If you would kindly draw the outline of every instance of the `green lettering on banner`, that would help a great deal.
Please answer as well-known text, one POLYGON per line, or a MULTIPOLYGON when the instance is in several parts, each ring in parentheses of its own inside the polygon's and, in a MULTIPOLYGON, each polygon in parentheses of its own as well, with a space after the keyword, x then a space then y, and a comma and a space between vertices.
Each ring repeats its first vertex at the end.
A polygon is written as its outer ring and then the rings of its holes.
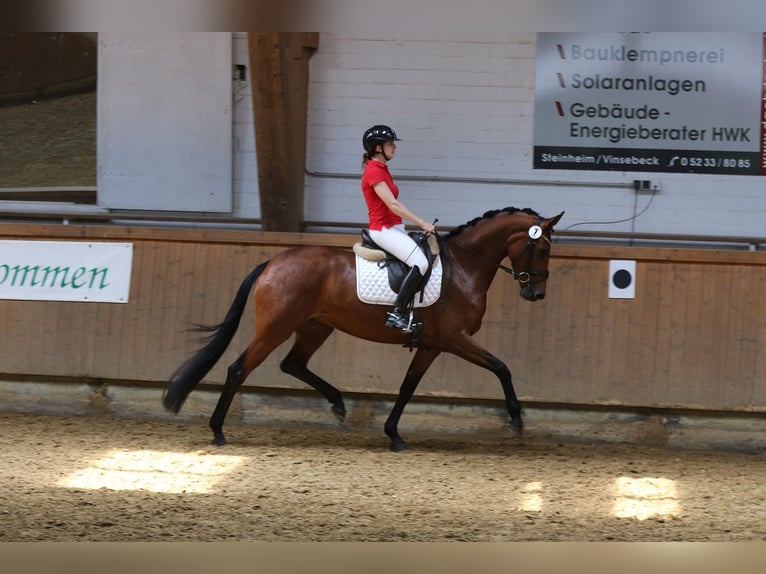
POLYGON ((80 267, 73 272, 70 284, 73 289, 78 289, 82 287, 85 283, 79 283, 78 285, 78 281, 86 272, 85 267, 80 267))
POLYGON ((39 270, 39 266, 35 266, 31 267, 27 265, 23 266, 18 265, 13 267, 14 274, 10 284, 13 286, 26 286, 27 277, 31 270, 32 276, 30 283, 30 286, 34 286, 37 284, 36 279, 37 273, 39 270))
POLYGON ((103 290, 111 285, 108 279, 109 267, 101 268, 95 267, 88 269, 83 266, 73 270, 69 267, 45 267, 26 265, 19 265, 11 266, 3 263, 0 267, 0 286, 8 282, 11 287, 43 287, 64 289, 68 288, 77 289, 83 288, 103 290))
POLYGON ((60 273, 63 273, 63 278, 60 284, 61 288, 62 287, 66 286, 67 275, 69 271, 69 267, 65 267, 63 270, 58 266, 54 268, 48 267, 42 268, 45 272, 43 281, 43 285, 53 288, 57 286, 56 283, 60 273), (53 274, 49 283, 48 278, 52 271, 53 274))
POLYGON ((88 288, 93 288, 99 274, 101 277, 100 283, 98 285, 98 289, 103 289, 111 285, 106 281, 108 270, 108 268, 97 269, 97 268, 91 269, 91 280, 88 288))

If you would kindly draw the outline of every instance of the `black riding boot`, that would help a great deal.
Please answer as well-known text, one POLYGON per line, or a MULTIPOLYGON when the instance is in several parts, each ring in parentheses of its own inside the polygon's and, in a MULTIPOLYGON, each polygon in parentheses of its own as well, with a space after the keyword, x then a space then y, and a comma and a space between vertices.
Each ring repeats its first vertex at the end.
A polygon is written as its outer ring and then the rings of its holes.
POLYGON ((405 315, 405 311, 417 288, 422 279, 422 274, 417 266, 413 266, 403 281, 396 299, 394 305, 393 311, 388 313, 386 324, 387 327, 392 327, 403 330, 406 330, 409 324, 409 318, 405 315))

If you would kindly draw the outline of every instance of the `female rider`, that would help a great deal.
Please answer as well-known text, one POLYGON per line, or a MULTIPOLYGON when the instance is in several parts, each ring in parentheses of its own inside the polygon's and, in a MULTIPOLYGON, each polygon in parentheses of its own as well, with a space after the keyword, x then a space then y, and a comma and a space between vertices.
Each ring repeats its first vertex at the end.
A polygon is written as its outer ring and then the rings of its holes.
POLYGON ((402 284, 394 305, 393 311, 389 312, 385 325, 407 331, 410 322, 404 313, 428 267, 427 259, 414 240, 406 233, 403 219, 412 222, 428 233, 433 233, 435 229, 434 225, 421 218, 405 206, 399 199, 399 189, 392 179, 387 163, 395 157, 396 141, 400 141, 393 129, 385 125, 375 125, 364 132, 362 144, 364 149, 363 162, 364 169, 361 181, 362 190, 368 209, 370 237, 381 247, 411 267, 402 284))

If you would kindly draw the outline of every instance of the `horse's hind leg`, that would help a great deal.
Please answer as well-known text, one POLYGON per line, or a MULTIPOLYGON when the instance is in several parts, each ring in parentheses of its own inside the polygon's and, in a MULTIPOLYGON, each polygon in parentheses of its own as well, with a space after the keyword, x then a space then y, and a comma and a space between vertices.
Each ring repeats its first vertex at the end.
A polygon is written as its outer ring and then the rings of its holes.
POLYGON ((340 422, 344 422, 346 414, 346 409, 340 391, 335 387, 318 376, 307 368, 308 361, 333 332, 334 328, 326 324, 313 320, 308 322, 295 331, 296 338, 293 346, 280 365, 282 371, 295 377, 317 390, 331 403, 331 410, 340 422))
POLYGON ((407 449, 407 445, 398 433, 398 423, 405 407, 413 395, 415 390, 426 371, 442 351, 437 350, 420 348, 416 352, 411 362, 400 389, 400 391, 393 408, 384 424, 384 431, 391 440, 390 449, 396 452, 407 449))
POLYGON ((283 324, 281 330, 277 330, 273 325, 263 325, 263 331, 270 333, 268 337, 256 335, 248 347, 228 368, 226 381, 221 395, 210 419, 209 425, 214 435, 213 444, 221 446, 227 444, 222 428, 224 420, 236 393, 249 374, 261 364, 272 351, 290 336, 292 329, 289 325, 283 324))
POLYGON ((210 418, 209 425, 214 434, 214 438, 212 444, 220 446, 227 444, 222 428, 225 417, 230 407, 232 401, 237 391, 246 378, 243 367, 247 351, 246 351, 239 356, 237 360, 228 367, 226 381, 222 393, 210 418))

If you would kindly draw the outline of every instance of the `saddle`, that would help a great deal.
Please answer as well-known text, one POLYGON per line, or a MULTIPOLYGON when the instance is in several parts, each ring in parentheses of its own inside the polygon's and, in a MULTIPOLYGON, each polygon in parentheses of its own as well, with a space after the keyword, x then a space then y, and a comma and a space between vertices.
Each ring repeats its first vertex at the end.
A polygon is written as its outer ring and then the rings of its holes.
MULTIPOLYGON (((353 245, 353 252, 364 259, 377 262, 379 268, 388 270, 388 282, 392 291, 398 293, 404 278, 409 270, 409 266, 375 243, 370 236, 369 229, 361 229, 361 242, 353 245)), ((430 278, 433 264, 440 252, 438 240, 435 235, 429 234, 426 241, 424 232, 413 231, 407 233, 423 252, 429 262, 429 266, 418 287, 418 291, 422 291, 430 278)))

